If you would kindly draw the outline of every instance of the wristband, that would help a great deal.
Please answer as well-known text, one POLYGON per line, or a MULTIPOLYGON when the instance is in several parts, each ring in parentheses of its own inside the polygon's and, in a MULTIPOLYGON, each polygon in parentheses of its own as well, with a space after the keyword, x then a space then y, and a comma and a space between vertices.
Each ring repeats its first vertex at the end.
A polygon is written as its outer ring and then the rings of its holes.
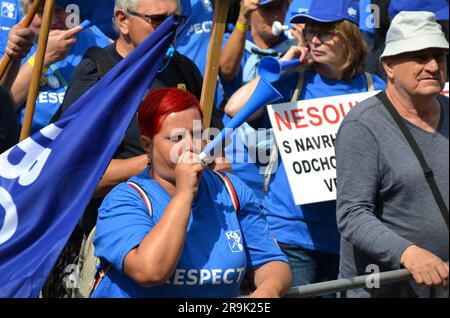
MULTIPOLYGON (((35 57, 33 54, 28 60, 27 62, 34 68, 35 62, 35 57)), ((43 65, 42 72, 42 74, 45 74, 48 70, 48 68, 43 65)))
POLYGON ((248 25, 245 25, 238 22, 237 21, 235 27, 239 30, 243 32, 246 32, 248 29, 249 28, 248 25))

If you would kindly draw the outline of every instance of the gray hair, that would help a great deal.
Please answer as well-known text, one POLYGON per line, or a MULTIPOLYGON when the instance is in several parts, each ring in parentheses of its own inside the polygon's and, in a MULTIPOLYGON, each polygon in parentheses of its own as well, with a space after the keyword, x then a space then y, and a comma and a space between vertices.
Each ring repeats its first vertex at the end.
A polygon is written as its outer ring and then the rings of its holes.
MULTIPOLYGON (((114 13, 118 10, 122 10, 126 13, 127 9, 133 10, 134 11, 138 9, 140 5, 141 0, 115 0, 115 4, 114 13)), ((119 35, 119 29, 116 20, 114 16, 114 29, 119 35)))

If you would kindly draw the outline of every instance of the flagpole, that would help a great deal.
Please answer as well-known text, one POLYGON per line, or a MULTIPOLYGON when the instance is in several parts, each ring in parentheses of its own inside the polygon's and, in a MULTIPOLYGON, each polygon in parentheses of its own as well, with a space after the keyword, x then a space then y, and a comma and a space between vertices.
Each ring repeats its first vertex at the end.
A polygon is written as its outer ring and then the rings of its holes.
MULTIPOLYGON (((43 0, 35 0, 25 18, 19 23, 19 27, 22 28, 28 28, 31 24, 31 23, 35 16, 43 0)), ((11 59, 9 55, 5 53, 0 62, 0 80, 4 75, 9 66, 11 59)))
POLYGON ((209 128, 211 119, 214 99, 215 95, 220 58, 223 36, 225 31, 226 21, 229 4, 229 0, 215 0, 215 6, 213 20, 213 25, 207 59, 200 103, 202 108, 204 117, 203 122, 205 128, 209 128))
POLYGON ((48 39, 52 17, 55 5, 55 0, 46 0, 44 10, 41 28, 39 34, 39 38, 34 66, 29 90, 27 100, 24 120, 21 131, 20 142, 30 136, 31 129, 35 108, 36 100, 38 96, 40 85, 45 53, 47 46, 48 39))

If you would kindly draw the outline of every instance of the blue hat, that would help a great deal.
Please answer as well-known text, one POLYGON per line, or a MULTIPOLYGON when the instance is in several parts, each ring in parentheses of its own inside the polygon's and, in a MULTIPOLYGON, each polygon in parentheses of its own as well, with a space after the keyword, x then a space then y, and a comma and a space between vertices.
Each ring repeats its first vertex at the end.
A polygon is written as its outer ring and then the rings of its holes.
POLYGON ((290 21, 292 23, 305 23, 308 19, 320 22, 335 22, 343 20, 347 20, 354 23, 358 25, 359 23, 359 5, 356 0, 313 0, 308 13, 304 13, 298 14, 292 17, 290 21))
POLYGON ((443 20, 448 20, 448 0, 392 0, 389 6, 389 16, 391 20, 401 11, 427 11, 431 12, 435 14, 438 21, 443 20), (443 11, 446 10, 446 12, 443 11))

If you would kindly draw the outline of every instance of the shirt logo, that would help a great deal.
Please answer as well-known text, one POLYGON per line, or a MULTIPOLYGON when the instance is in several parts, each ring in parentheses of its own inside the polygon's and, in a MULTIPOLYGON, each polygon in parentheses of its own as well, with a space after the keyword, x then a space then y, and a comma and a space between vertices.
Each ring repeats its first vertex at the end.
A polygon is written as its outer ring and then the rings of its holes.
POLYGON ((1 16, 4 17, 11 19, 16 19, 16 5, 17 4, 4 1, 2 1, 1 4, 1 16))
POLYGON ((240 230, 235 230, 237 231, 230 231, 225 233, 228 243, 232 252, 234 253, 243 251, 243 245, 241 241, 242 238, 240 230))
POLYGON ((357 17, 358 12, 355 8, 351 7, 348 9, 348 14, 353 17, 357 17))

